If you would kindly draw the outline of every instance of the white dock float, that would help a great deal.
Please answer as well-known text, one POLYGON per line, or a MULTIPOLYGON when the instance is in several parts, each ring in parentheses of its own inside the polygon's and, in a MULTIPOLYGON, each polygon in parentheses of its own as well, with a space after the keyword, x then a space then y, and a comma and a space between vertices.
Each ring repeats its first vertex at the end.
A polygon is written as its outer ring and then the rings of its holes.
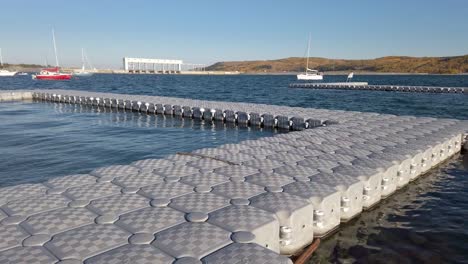
POLYGON ((313 232, 314 228, 313 217, 311 217, 311 212, 313 212, 313 205, 306 200, 294 195, 289 194, 279 190, 275 192, 269 192, 256 196, 251 199, 251 205, 255 207, 275 214, 279 221, 280 225, 279 233, 280 243, 280 254, 291 255, 303 249, 305 245, 311 244, 313 240, 313 232))
POLYGON ((126 164, 98 168, 88 173, 54 178, 40 184, 23 184, 0 189, 0 263, 113 263, 124 260, 130 263, 235 263, 238 258, 255 264, 260 260, 266 263, 292 263, 285 255, 297 254, 316 237, 323 237, 339 227, 340 222, 347 222, 404 186, 457 153, 467 144, 468 121, 447 119, 423 118, 366 113, 240 103, 216 102, 164 97, 112 94, 66 90, 0 91, 0 101, 27 100, 58 104, 72 104, 76 107, 110 109, 117 111, 135 111, 150 115, 169 115, 175 118, 189 118, 251 126, 275 127, 293 131, 275 136, 171 155, 161 159, 148 159, 126 164))
POLYGON ((331 186, 325 184, 321 184, 313 181, 297 181, 283 187, 283 191, 306 199, 311 203, 314 209, 312 213, 314 222, 314 228, 313 232, 315 237, 322 237, 336 229, 340 225, 341 196, 340 192, 331 186))
POLYGON ((33 98, 33 93, 30 91, 21 90, 3 91, 0 90, 0 102, 15 101, 28 100, 32 100, 33 98))
POLYGON ((355 217, 361 213, 363 209, 363 205, 364 195, 368 195, 364 191, 364 184, 360 179, 349 176, 332 173, 320 173, 310 177, 310 181, 319 183, 327 185, 332 187, 336 190, 340 192, 340 216, 341 222, 347 222, 355 217))
POLYGON ((231 232, 234 234, 242 232, 249 232, 255 236, 251 241, 277 253, 280 253, 280 224, 277 217, 272 213, 263 210, 259 210, 249 205, 249 201, 245 204, 235 205, 240 201, 233 200, 234 204, 230 206, 211 213, 209 216, 208 222, 218 226, 231 232))

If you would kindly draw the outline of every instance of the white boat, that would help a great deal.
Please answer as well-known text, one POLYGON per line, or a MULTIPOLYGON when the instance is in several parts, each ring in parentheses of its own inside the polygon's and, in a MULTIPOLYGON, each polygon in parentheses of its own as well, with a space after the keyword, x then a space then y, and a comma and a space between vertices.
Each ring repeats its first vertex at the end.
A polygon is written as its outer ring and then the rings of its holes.
POLYGON ((323 80, 323 75, 321 72, 309 68, 309 62, 310 42, 310 34, 309 36, 307 54, 307 56, 305 72, 297 75, 297 79, 300 80, 323 80))
POLYGON ((73 75, 75 76, 84 77, 91 76, 95 73, 93 72, 83 71, 79 71, 77 72, 73 72, 73 75))
POLYGON ((321 73, 316 70, 307 69, 305 73, 299 74, 297 75, 297 79, 300 80, 323 80, 323 76, 322 73, 321 73))
MULTIPOLYGON (((4 77, 13 76, 17 73, 16 71, 12 71, 1 69, 0 70, 0 77, 4 77)), ((3 60, 1 51, 1 47, 0 49, 0 67, 3 68, 3 60)))
POLYGON ((0 70, 0 77, 2 77, 15 76, 17 72, 13 72, 6 70, 0 70))
MULTIPOLYGON (((82 49, 82 68, 80 70, 73 72, 73 75, 78 76, 84 77, 88 76, 92 76, 94 74, 95 68, 94 71, 90 71, 86 70, 85 66, 87 59, 86 61, 86 57, 84 53, 84 49, 82 49)), ((88 62, 89 65, 91 69, 91 66, 89 62, 88 62)))
POLYGON ((352 81, 352 79, 354 76, 354 72, 351 72, 347 77, 346 83, 347 81, 348 83, 351 79, 352 81))

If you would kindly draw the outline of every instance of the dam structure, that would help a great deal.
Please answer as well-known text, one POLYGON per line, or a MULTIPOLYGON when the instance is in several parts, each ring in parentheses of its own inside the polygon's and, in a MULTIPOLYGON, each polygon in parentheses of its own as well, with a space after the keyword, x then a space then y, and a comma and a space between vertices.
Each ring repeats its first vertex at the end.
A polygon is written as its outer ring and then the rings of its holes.
POLYGON ((339 228, 341 224, 351 220, 461 151, 468 134, 468 122, 460 120, 419 117, 258 104, 199 100, 156 96, 133 95, 67 90, 18 90, 0 92, 0 101, 30 100, 60 104, 73 104, 79 107, 107 108, 119 111, 135 111, 150 115, 163 115, 244 126, 258 126, 289 130, 288 133, 184 153, 175 153, 160 159, 146 159, 94 169, 88 173, 56 177, 39 184, 23 184, 0 188, 0 263, 183 263, 237 263, 241 260, 247 263, 292 263, 290 256, 299 253, 316 238, 325 237, 339 228))

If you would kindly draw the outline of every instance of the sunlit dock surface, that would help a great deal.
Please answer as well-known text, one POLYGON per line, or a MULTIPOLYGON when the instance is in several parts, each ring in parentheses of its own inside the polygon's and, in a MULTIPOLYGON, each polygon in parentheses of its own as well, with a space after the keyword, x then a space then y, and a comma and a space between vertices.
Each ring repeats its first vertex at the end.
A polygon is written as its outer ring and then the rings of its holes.
POLYGON ((290 130, 289 133, 197 150, 189 153, 175 153, 162 159, 150 159, 94 169, 91 173, 52 178, 42 184, 23 184, 0 189, 0 263, 115 263, 119 261, 132 263, 235 263, 240 259, 253 263, 290 263, 288 256, 299 252, 317 237, 323 237, 400 189, 460 151, 468 131, 468 122, 452 119, 443 119, 242 103, 219 102, 152 96, 129 95, 66 90, 1 91, 0 101, 27 100, 83 105, 99 108, 111 108, 144 113, 231 123, 242 126, 262 126, 290 130))

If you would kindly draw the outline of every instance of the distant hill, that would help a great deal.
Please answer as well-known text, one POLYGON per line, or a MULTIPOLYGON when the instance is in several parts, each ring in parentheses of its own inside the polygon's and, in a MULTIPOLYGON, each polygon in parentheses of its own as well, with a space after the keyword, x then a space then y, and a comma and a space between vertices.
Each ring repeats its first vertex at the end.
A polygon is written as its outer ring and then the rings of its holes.
POLYGON ((20 71, 35 71, 39 69, 44 67, 44 66, 36 64, 10 64, 6 63, 2 66, 4 67, 0 66, 0 69, 6 69, 20 71))
MULTIPOLYGON (((325 58, 309 58, 309 68, 316 69, 327 72, 333 71, 342 72, 347 72, 351 71, 360 72, 393 73, 423 73, 446 74, 453 74, 468 73, 468 55, 463 56, 443 57, 417 57, 395 56, 389 56, 375 59, 361 60, 329 59, 325 58)), ((248 73, 269 73, 292 72, 303 72, 307 61, 305 58, 290 57, 285 59, 258 61, 242 61, 220 62, 214 64, 206 68, 206 70, 213 71, 238 71, 248 73)))

